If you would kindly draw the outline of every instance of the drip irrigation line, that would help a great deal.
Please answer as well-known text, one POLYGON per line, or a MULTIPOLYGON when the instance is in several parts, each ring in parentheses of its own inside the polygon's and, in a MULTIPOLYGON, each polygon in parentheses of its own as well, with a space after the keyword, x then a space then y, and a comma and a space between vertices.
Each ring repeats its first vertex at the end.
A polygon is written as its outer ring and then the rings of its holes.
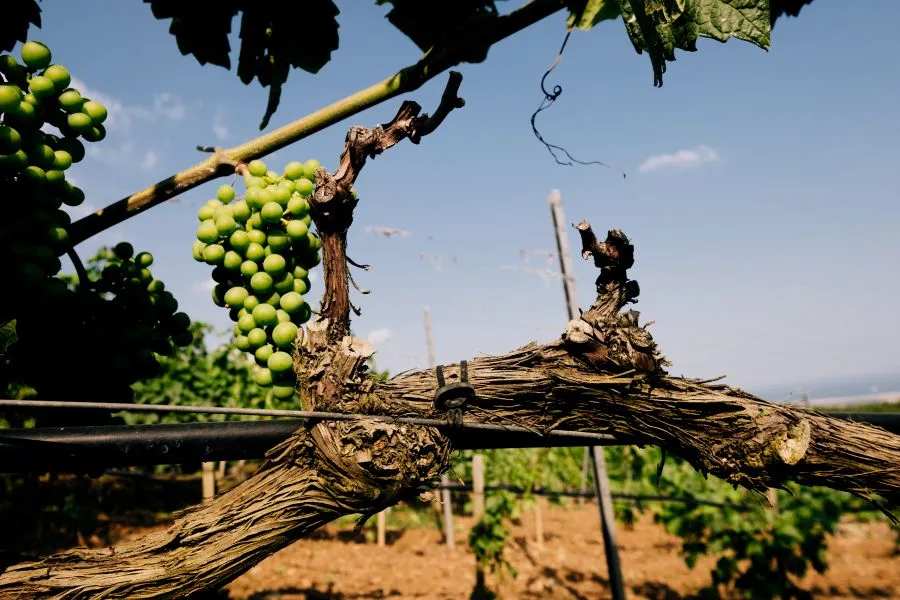
POLYGON ((614 435, 579 431, 554 430, 544 433, 527 427, 463 421, 459 426, 446 420, 414 417, 397 417, 382 415, 373 415, 316 411, 243 408, 205 406, 151 405, 127 405, 119 403, 69 401, 25 400, 0 399, 0 407, 19 408, 86 409, 120 412, 139 412, 213 414, 282 417, 339 421, 352 421, 367 420, 392 424, 404 424, 445 428, 449 427, 473 430, 524 433, 528 433, 540 437, 547 436, 551 437, 578 438, 606 443, 618 441, 614 435))

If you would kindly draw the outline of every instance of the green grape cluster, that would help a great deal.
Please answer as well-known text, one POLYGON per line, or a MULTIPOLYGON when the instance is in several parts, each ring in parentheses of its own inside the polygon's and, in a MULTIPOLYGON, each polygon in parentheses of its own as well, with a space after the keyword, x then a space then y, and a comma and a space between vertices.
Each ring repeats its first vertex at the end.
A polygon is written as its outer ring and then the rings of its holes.
MULTIPOLYGON (((154 278, 150 270, 154 258, 147 252, 135 253, 131 243, 121 242, 112 249, 103 249, 88 264, 87 280, 65 276, 50 278, 46 294, 35 297, 29 306, 20 308, 16 316, 18 340, 14 356, 16 372, 36 390, 41 398, 73 400, 98 400, 114 402, 129 402, 133 399, 131 385, 137 381, 157 377, 161 369, 157 356, 171 356, 175 346, 186 347, 192 343, 191 322, 187 314, 178 311, 178 302, 161 281, 154 278), (87 377, 88 385, 80 385, 87 377)), ((95 423, 103 416, 83 414, 80 410, 76 416, 95 423)), ((51 418, 58 417, 70 425, 74 416, 50 414, 51 418)))
MULTIPOLYGON (((63 206, 77 206, 84 201, 84 193, 66 180, 66 170, 84 158, 85 147, 82 141, 98 142, 106 135, 102 124, 108 112, 102 104, 83 97, 76 89, 69 87, 71 76, 65 67, 51 63, 51 51, 40 42, 28 41, 21 48, 22 65, 11 55, 0 55, 0 195, 6 199, 4 217, 0 222, 0 255, 16 266, 5 280, 12 289, 26 290, 25 297, 34 293, 61 269, 59 258, 70 248, 67 229, 71 221, 63 206), (46 125, 55 127, 60 135, 42 132, 46 125)), ((0 301, 0 322, 12 316, 11 298, 0 301)))
POLYGON ((314 174, 320 163, 315 160, 288 163, 281 175, 268 169, 262 161, 254 160, 247 164, 244 179, 246 190, 244 198, 238 198, 232 185, 219 186, 216 198, 208 201, 198 212, 199 224, 192 250, 194 259, 213 266, 212 277, 216 284, 211 295, 217 306, 228 307, 231 320, 235 322, 234 346, 253 355, 257 365, 253 379, 259 386, 272 387, 274 398, 285 399, 293 397, 296 380, 293 371, 292 351, 299 327, 308 321, 312 313, 304 297, 309 291, 308 271, 320 262, 321 239, 310 230, 311 222, 308 199, 314 188, 314 174))

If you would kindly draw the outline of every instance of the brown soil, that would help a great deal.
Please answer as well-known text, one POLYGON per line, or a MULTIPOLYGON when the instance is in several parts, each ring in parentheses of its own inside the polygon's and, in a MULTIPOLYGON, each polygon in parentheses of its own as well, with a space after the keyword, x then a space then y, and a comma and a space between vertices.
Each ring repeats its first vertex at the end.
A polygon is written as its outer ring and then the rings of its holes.
MULTIPOLYGON (((349 526, 333 525, 324 529, 316 539, 300 541, 269 558, 226 587, 232 599, 271 600, 392 598, 401 599, 468 599, 475 581, 474 559, 465 542, 471 519, 457 518, 456 548, 448 549, 438 528, 427 526, 400 529, 389 524, 387 546, 379 547, 370 539, 375 519, 365 535, 354 536, 349 526)), ((592 599, 609 598, 604 555, 595 504, 568 509, 543 507, 545 541, 541 547, 535 541, 533 512, 525 513, 521 525, 513 528, 513 543, 508 545, 508 559, 519 572, 515 579, 508 578, 500 590, 504 598, 592 599)), ((885 523, 847 523, 829 544, 830 569, 823 575, 811 574, 802 581, 817 599, 858 598, 900 598, 900 561, 893 533, 885 523)), ((616 533, 629 599, 687 599, 708 584, 712 558, 701 559, 693 570, 688 568, 679 554, 679 542, 646 517, 630 530, 620 528, 616 533)))

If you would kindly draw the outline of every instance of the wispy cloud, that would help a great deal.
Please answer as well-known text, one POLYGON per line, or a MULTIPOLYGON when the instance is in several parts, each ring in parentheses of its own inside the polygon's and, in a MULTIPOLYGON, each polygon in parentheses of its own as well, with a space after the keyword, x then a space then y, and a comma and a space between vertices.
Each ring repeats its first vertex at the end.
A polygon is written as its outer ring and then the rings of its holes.
POLYGON ((541 269, 537 268, 516 266, 503 265, 499 267, 503 270, 512 271, 539 278, 544 281, 545 285, 549 285, 550 279, 561 279, 562 275, 560 272, 552 270, 548 268, 541 269))
MULTIPOLYGON (((76 207, 66 207, 65 210, 73 220, 77 220, 97 211, 98 207, 88 202, 85 202, 76 207)), ((71 178, 67 178, 71 182, 71 178)))
POLYGON ((368 341, 375 345, 383 344, 391 338, 392 331, 388 328, 380 328, 370 332, 367 337, 368 341))
POLYGON ((217 285, 215 281, 211 279, 205 281, 199 282, 195 284, 191 287, 191 291, 196 292, 211 292, 216 285, 217 285))
POLYGON ((214 113, 212 119, 212 128, 214 136, 220 141, 224 141, 230 138, 231 133, 226 124, 226 118, 224 108, 220 105, 214 113))
POLYGON ((180 97, 169 92, 154 94, 153 105, 154 111, 168 119, 173 120, 179 120, 183 119, 187 111, 184 103, 180 97))
POLYGON ((408 237, 412 234, 408 231, 396 228, 376 226, 367 225, 364 230, 373 234, 389 238, 398 237, 408 237))
POLYGON ((154 151, 150 150, 145 153, 145 154, 140 166, 144 169, 152 169, 158 162, 158 155, 154 151))
POLYGON ((668 168, 671 169, 687 169, 696 168, 705 164, 714 163, 719 162, 719 155, 715 150, 705 145, 699 145, 692 148, 679 150, 679 151, 669 154, 654 155, 645 160, 639 167, 639 172, 649 172, 668 168))
POLYGON ((149 119, 153 117, 153 112, 147 108, 136 105, 127 105, 119 100, 100 91, 89 87, 80 79, 73 77, 70 85, 79 90, 83 97, 99 102, 106 107, 108 115, 103 125, 109 130, 122 129, 128 129, 135 119, 149 119))

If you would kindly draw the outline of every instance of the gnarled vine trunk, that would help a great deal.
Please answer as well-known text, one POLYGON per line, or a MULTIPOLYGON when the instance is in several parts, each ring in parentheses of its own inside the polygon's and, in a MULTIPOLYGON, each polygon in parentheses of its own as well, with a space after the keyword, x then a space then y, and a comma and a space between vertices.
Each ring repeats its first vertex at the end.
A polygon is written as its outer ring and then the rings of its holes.
MULTIPOLYGON (((531 344, 503 356, 478 358, 468 362, 468 377, 477 395, 466 406, 466 420, 528 427, 543 433, 558 428, 614 434, 623 444, 657 445, 686 459, 698 469, 760 492, 790 480, 848 491, 870 499, 900 503, 900 438, 876 427, 839 420, 808 410, 775 405, 723 385, 669 376, 664 369, 667 364, 636 312, 622 310, 638 296, 638 285, 625 275, 633 263, 633 248, 623 233, 614 229, 599 243, 586 221, 579 224, 584 258, 592 257, 600 271, 595 304, 567 326, 561 338, 545 345, 531 344)), ((0 576, 0 598, 178 598, 222 586, 271 554, 343 514, 371 515, 417 492, 447 469, 452 442, 435 428, 367 421, 310 423, 268 454, 268 462, 250 479, 208 504, 182 514, 170 528, 110 549, 70 551, 9 567, 0 576)), ((323 241, 327 291, 321 317, 304 330, 297 343, 295 368, 305 409, 402 417, 442 417, 433 404, 438 378, 430 371, 414 371, 379 383, 367 373, 366 362, 374 350, 367 343, 348 336, 350 307, 345 237, 356 201, 349 189, 366 159, 407 137, 415 141, 438 126, 451 108, 462 105, 456 96, 459 80, 452 81, 434 118, 418 117, 418 105, 406 102, 392 122, 374 130, 352 129, 338 172, 333 176, 320 169, 312 209, 323 241)), ((444 371, 450 382, 459 379, 459 367, 447 366, 444 371)))

